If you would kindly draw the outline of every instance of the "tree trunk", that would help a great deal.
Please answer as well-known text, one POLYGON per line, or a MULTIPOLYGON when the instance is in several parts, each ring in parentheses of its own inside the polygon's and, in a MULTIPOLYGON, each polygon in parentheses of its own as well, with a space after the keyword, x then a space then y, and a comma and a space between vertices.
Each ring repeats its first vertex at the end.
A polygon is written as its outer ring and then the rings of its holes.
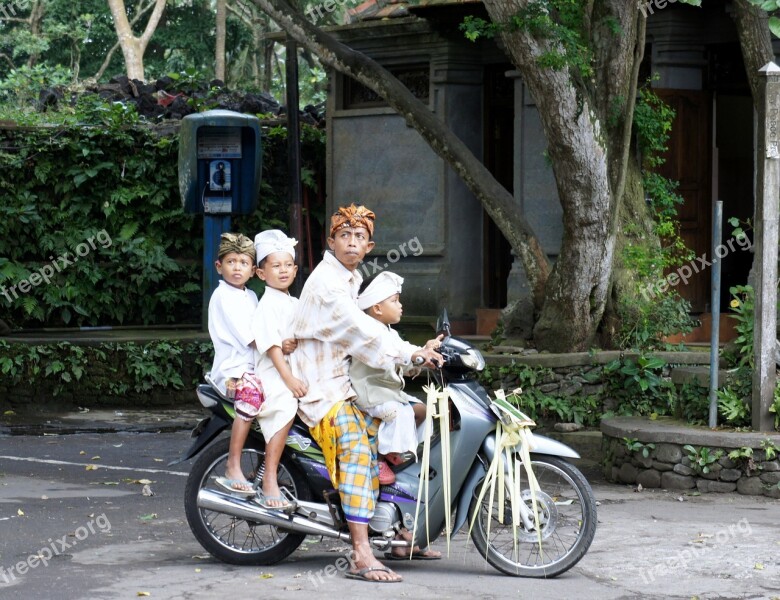
POLYGON ((119 43, 123 53, 128 78, 144 81, 144 68, 143 57, 147 46, 162 16, 167 0, 152 0, 142 11, 148 10, 149 6, 155 6, 143 34, 139 37, 133 36, 132 27, 127 16, 124 0, 108 0, 109 7, 114 23, 119 43))
POLYGON ((762 77, 758 71, 767 63, 774 60, 767 12, 745 0, 733 0, 733 16, 737 29, 745 67, 754 103, 756 109, 761 104, 763 93, 762 77))
POLYGON ((226 82, 225 54, 226 38, 226 27, 227 11, 226 4, 227 0, 216 0, 216 50, 215 73, 216 79, 226 82))
MULTIPOLYGON (((33 37, 37 37, 41 35, 43 18, 44 17, 46 8, 45 3, 39 0, 34 0, 29 19, 30 23, 30 30, 33 37)), ((27 66, 32 67, 36 65, 39 58, 39 53, 32 53, 28 59, 27 66)), ((78 70, 78 66, 74 70, 77 74, 78 70)))
POLYGON ((519 211, 513 196, 503 187, 455 134, 402 84, 385 69, 364 55, 354 51, 313 26, 284 0, 252 0, 255 5, 274 19, 276 23, 304 47, 319 57, 322 63, 353 78, 382 96, 425 140, 436 153, 446 161, 461 177, 467 186, 483 205, 490 216, 502 232, 523 264, 536 306, 540 306, 549 274, 549 265, 542 247, 525 218, 519 211))
MULTIPOLYGON (((606 115, 615 98, 622 95, 625 105, 621 117, 630 128, 634 104, 625 102, 633 70, 636 33, 636 6, 624 0, 610 0, 602 3, 603 14, 587 15, 598 19, 590 35, 603 37, 595 54, 595 85, 591 91, 567 65, 558 70, 540 68, 539 58, 552 50, 563 51, 550 37, 536 36, 521 27, 501 28, 500 37, 535 101, 544 130, 563 212, 563 238, 559 256, 548 281, 542 311, 534 329, 534 339, 539 347, 553 351, 586 350, 592 342, 603 315, 610 287, 615 243, 615 224, 619 202, 616 193, 627 158, 623 148, 627 142, 621 128, 618 143, 610 143, 606 115), (620 35, 608 34, 605 17, 617 20, 622 30, 620 35)), ((493 23, 510 23, 514 16, 530 5, 529 0, 484 0, 493 23)))

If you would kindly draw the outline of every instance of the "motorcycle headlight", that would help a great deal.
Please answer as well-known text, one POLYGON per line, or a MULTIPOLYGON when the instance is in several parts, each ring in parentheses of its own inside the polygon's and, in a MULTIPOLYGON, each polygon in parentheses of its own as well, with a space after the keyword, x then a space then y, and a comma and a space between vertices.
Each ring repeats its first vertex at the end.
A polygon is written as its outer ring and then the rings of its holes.
POLYGON ((480 351, 474 348, 470 348, 465 353, 461 354, 461 360, 465 366, 474 370, 479 371, 483 370, 485 366, 485 361, 483 356, 480 351))

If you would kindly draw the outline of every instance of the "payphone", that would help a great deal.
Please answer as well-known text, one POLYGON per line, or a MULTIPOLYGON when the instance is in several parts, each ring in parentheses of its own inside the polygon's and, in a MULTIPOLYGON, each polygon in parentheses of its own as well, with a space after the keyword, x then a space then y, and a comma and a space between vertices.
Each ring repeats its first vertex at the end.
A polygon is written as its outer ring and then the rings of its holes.
POLYGON ((181 122, 178 160, 180 193, 185 212, 204 215, 203 296, 203 326, 206 327, 208 299, 218 284, 218 275, 214 267, 221 234, 231 230, 231 215, 251 214, 256 209, 261 181, 262 163, 262 148, 260 122, 256 117, 225 110, 213 110, 187 116, 181 122))

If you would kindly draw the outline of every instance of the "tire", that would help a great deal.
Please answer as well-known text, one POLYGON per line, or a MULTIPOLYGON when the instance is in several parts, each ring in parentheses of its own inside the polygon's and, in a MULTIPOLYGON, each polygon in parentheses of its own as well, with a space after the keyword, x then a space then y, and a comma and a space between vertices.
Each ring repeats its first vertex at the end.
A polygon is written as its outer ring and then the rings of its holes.
MULTIPOLYGON (((246 520, 196 506, 199 489, 208 488, 223 491, 215 484, 215 479, 224 475, 230 438, 223 438, 206 448, 194 463, 187 480, 185 491, 185 515, 192 531, 199 543, 214 557, 224 562, 237 565, 272 565, 284 559, 297 549, 307 536, 279 530, 275 527, 246 520)), ((282 455, 278 472, 279 485, 285 487, 298 499, 309 500, 311 495, 305 478, 288 457, 282 455)), ((250 436, 243 451, 241 462, 245 476, 251 480, 264 461, 264 444, 250 436)), ((256 487, 261 485, 261 479, 257 477, 256 487)))
MULTIPOLYGON (((560 575, 575 565, 586 553, 595 535, 596 523, 596 504, 590 485, 580 471, 566 461, 543 455, 532 455, 532 466, 541 490, 537 495, 542 533, 542 550, 541 554, 537 533, 526 529, 521 525, 517 531, 517 549, 512 531, 510 501, 506 493, 505 524, 499 523, 496 515, 498 503, 495 497, 492 511, 488 511, 488 494, 477 507, 478 490, 472 501, 469 511, 468 522, 472 522, 475 511, 479 511, 471 535, 477 548, 491 566, 508 575, 536 578, 551 578, 560 575), (488 535, 488 515, 490 515, 489 540, 488 535)), ((530 491, 524 478, 525 486, 522 491, 522 496, 527 505, 531 506, 530 491)))

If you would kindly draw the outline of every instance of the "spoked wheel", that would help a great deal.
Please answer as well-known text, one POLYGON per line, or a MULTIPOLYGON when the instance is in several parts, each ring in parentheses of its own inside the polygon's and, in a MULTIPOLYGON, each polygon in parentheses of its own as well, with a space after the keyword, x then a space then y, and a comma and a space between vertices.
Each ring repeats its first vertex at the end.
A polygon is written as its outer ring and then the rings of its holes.
MULTIPOLYGON (((477 496, 473 499, 469 512, 469 523, 477 510, 478 514, 472 530, 472 538, 477 548, 491 566, 506 574, 525 577, 546 578, 554 577, 570 569, 584 556, 594 538, 596 526, 596 504, 589 484, 581 472, 565 461, 542 455, 532 455, 532 466, 542 492, 536 494, 541 533, 541 550, 537 531, 524 529, 522 522, 513 535, 509 494, 505 495, 503 524, 498 520, 498 499, 494 498, 493 506, 489 507, 487 493, 478 507, 477 496)), ((532 504, 531 495, 525 479, 521 498, 530 509, 532 504)))
MULTIPOLYGON (((202 546, 215 557, 225 562, 240 565, 268 565, 277 563, 291 554, 304 541, 305 535, 282 531, 273 526, 249 521, 233 516, 197 507, 197 497, 200 489, 207 488, 224 492, 215 482, 216 478, 224 476, 228 454, 229 438, 225 438, 213 444, 202 453, 193 465, 185 489, 185 514, 193 533, 202 546)), ((285 486, 297 499, 308 500, 311 496, 304 477, 286 456, 282 456, 277 476, 280 488, 285 486)), ((264 445, 256 440, 249 438, 244 448, 241 461, 244 474, 250 482, 257 478, 256 487, 261 487, 261 481, 256 476, 264 462, 264 445)))

